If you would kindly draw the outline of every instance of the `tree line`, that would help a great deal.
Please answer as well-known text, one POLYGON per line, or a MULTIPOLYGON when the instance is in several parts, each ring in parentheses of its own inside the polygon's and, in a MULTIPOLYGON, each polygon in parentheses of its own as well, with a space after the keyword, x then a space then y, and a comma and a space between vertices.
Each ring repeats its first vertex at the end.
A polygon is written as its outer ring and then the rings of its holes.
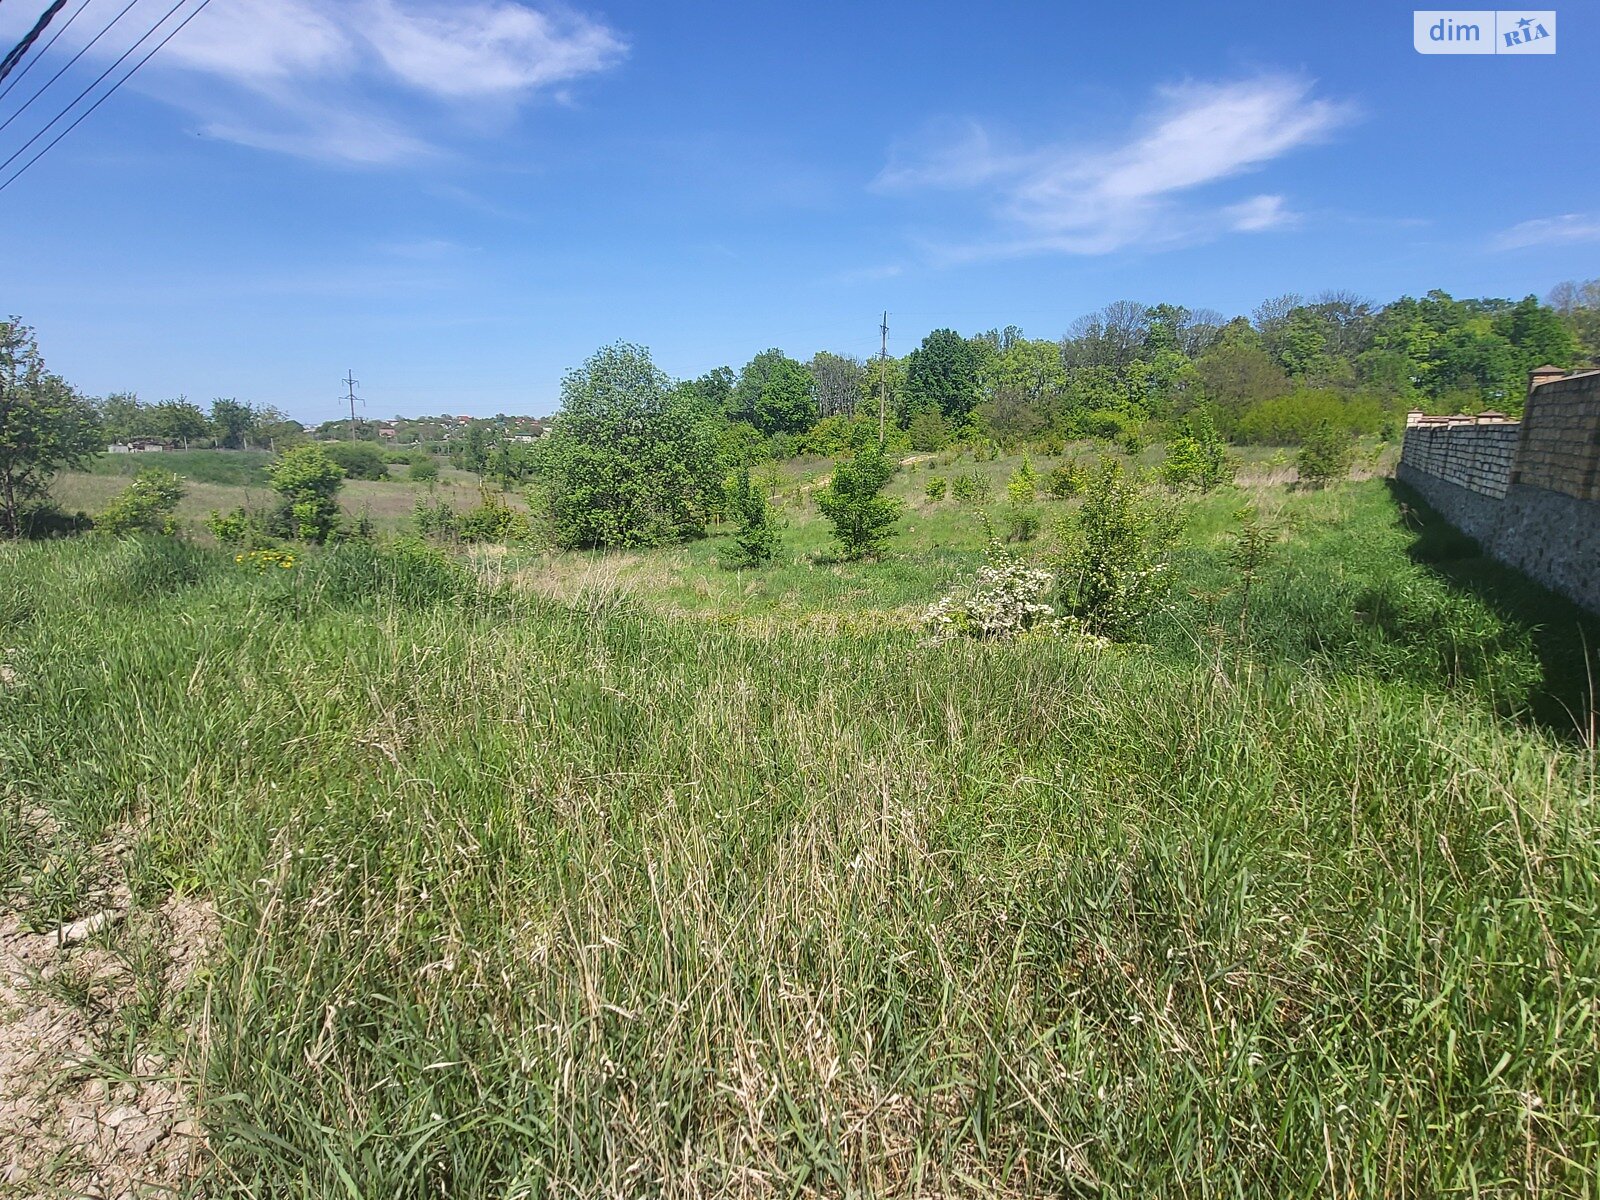
POLYGON ((864 360, 822 351, 803 363, 774 348, 761 352, 739 371, 721 367, 684 385, 732 421, 752 443, 769 440, 776 454, 837 451, 851 421, 864 414, 875 419, 880 405, 914 450, 937 450, 952 442, 988 439, 1009 445, 1033 441, 1138 436, 1207 407, 1224 436, 1237 442, 1294 445, 1325 423, 1367 435, 1393 430, 1406 410, 1520 412, 1529 369, 1547 363, 1568 368, 1600 362, 1600 281, 1560 284, 1548 299, 1456 299, 1439 290, 1378 305, 1343 292, 1309 299, 1289 294, 1263 302, 1247 318, 1164 303, 1117 302, 1080 319, 1059 339, 1030 339, 1015 325, 971 335, 937 328, 904 357, 864 360))
POLYGON ((271 448, 280 440, 297 438, 304 434, 304 427, 272 406, 256 405, 233 398, 215 398, 207 410, 183 397, 152 403, 141 402, 134 392, 118 392, 93 401, 103 437, 107 443, 124 443, 137 438, 161 439, 188 448, 199 444, 228 449, 271 448))
MULTIPOLYGON (((1600 280, 1558 285, 1547 299, 1456 299, 1439 290, 1378 305, 1345 293, 1268 299, 1247 318, 1163 303, 1116 302, 1080 319, 1059 339, 1030 339, 1015 325, 971 335, 936 328, 905 356, 865 360, 822 351, 804 363, 775 348, 760 352, 739 370, 724 366, 685 382, 668 379, 641 348, 621 343, 603 350, 563 381, 561 413, 535 447, 515 446, 475 421, 452 451, 459 465, 505 484, 531 482, 564 545, 640 545, 680 539, 730 511, 729 478, 760 460, 805 453, 853 459, 876 439, 880 405, 889 436, 884 451, 935 451, 956 442, 1037 445, 1046 452, 1083 437, 1116 438, 1131 446, 1156 436, 1205 442, 1212 433, 1232 441, 1301 446, 1317 434, 1393 434, 1407 409, 1520 411, 1528 370, 1548 362, 1565 368, 1600 362, 1600 280)), ((304 440, 303 427, 273 409, 219 397, 207 412, 182 397, 147 405, 125 392, 90 401, 45 368, 32 331, 15 318, 0 323, 0 532, 21 533, 25 508, 41 501, 51 471, 80 463, 111 441, 140 436, 234 448, 287 445, 304 440)))

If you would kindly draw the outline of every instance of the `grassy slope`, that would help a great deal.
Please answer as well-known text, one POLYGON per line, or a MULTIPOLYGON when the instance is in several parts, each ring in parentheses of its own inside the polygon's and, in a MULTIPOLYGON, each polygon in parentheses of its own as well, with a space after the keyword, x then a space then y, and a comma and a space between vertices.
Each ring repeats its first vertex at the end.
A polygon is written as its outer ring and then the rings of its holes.
MULTIPOLYGON (((492 561, 535 586, 484 599, 439 576, 434 601, 365 580, 354 548, 260 579, 203 550, 92 543, 0 549, 0 635, 19 682, 0 702, 0 839, 8 880, 43 922, 72 914, 71 877, 111 827, 137 822, 131 882, 146 903, 175 888, 216 895, 230 931, 209 992, 212 1143, 241 1184, 261 1195, 765 1194, 769 1192, 1174 1195, 1586 1194, 1598 1163, 1596 999, 1600 954, 1593 756, 1528 707, 1574 686, 1541 666, 1541 651, 1578 644, 1578 619, 1403 516, 1380 482, 1320 495, 1258 494, 1301 518, 1259 579, 1241 632, 1239 580, 1221 563, 1240 492, 1195 506, 1175 610, 1151 628, 1155 646, 1086 656, 1063 644, 929 647, 894 618, 975 556, 983 536, 954 505, 910 517, 906 555, 886 565, 787 564, 770 580, 706 569, 718 540, 659 556, 492 561), (23 815, 37 802, 64 823, 47 849, 23 815), (842 603, 858 620, 797 621, 842 603)), ((802 548, 821 534, 798 508, 789 535, 802 548)))

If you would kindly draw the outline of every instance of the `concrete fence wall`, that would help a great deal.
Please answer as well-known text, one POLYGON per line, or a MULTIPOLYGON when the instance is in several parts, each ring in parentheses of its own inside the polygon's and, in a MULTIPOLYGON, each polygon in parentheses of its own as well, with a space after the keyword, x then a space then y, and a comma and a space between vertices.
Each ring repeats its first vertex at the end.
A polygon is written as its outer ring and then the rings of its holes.
POLYGON ((1600 613, 1600 375, 1599 371, 1567 376, 1535 373, 1521 422, 1512 422, 1494 413, 1478 417, 1426 418, 1414 413, 1408 422, 1398 476, 1454 525, 1478 540, 1488 554, 1600 613))
POLYGON ((1411 426, 1406 429, 1403 461, 1412 469, 1496 499, 1504 498, 1510 484, 1521 429, 1516 422, 1502 421, 1491 424, 1449 426, 1411 426))

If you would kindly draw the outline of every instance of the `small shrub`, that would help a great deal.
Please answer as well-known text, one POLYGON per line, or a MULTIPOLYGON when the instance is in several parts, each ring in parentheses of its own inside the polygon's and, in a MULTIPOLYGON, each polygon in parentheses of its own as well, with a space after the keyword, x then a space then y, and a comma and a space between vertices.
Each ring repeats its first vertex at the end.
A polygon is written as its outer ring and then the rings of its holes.
POLYGON ((175 510, 186 491, 182 479, 175 473, 158 468, 147 468, 139 472, 131 483, 94 521, 95 532, 112 537, 135 533, 152 533, 171 535, 176 532, 175 510))
POLYGON ((1046 488, 1052 496, 1058 499, 1068 499, 1076 495, 1083 489, 1083 470, 1076 461, 1069 461, 1058 465, 1048 472, 1046 478, 1046 488))
POLYGON ((221 513, 214 510, 204 521, 204 525, 218 540, 226 545, 255 545, 272 544, 276 535, 271 531, 275 521, 270 514, 252 511, 242 506, 228 513, 221 513))
POLYGON ((1313 487, 1324 487, 1347 477, 1354 460, 1354 445, 1351 433, 1325 421, 1308 436, 1296 457, 1296 466, 1302 482, 1313 487))
POLYGON ((941 502, 945 496, 948 483, 944 477, 933 477, 927 482, 925 492, 927 499, 933 503, 941 502))
POLYGON ((954 477, 951 484, 952 497, 960 503, 986 504, 992 499, 992 488, 988 477, 979 472, 964 472, 954 477))
POLYGON ((1025 635, 1050 635, 1073 634, 1086 641, 1104 646, 1104 640, 1086 633, 1075 622, 1061 617, 1047 599, 1058 584, 1052 571, 1025 562, 1000 545, 990 545, 988 564, 978 570, 971 583, 925 609, 921 619, 936 643, 960 637, 988 640, 1010 640, 1025 635))
POLYGON ((407 477, 412 482, 430 483, 436 481, 439 476, 439 469, 436 463, 430 460, 424 459, 411 462, 407 471, 407 477))
POLYGON ((316 443, 296 447, 282 454, 269 470, 271 486, 280 497, 280 506, 273 523, 283 535, 318 543, 325 542, 336 527, 339 514, 337 496, 345 476, 343 469, 316 443))
POLYGON ((937 641, 960 636, 1000 640, 1009 639, 1049 621, 1055 614, 1055 608, 1044 600, 1054 586, 1054 577, 1049 571, 1026 565, 1015 559, 1003 559, 996 564, 980 568, 970 586, 935 603, 924 612, 923 621, 937 641))
POLYGON ((413 510, 413 521, 419 534, 426 537, 457 539, 459 532, 459 521, 457 512, 443 499, 430 500, 425 497, 418 497, 413 510))
POLYGON ((369 512, 364 508, 351 522, 335 535, 342 541, 374 541, 377 536, 377 527, 369 512))
POLYGON ((360 441, 333 441, 321 444, 327 456, 343 470, 347 478, 363 480, 384 480, 390 477, 384 452, 375 443, 360 441))
POLYGON ((528 540, 532 532, 525 515, 513 509, 494 493, 484 489, 480 492, 480 504, 457 517, 456 532, 461 541, 469 543, 508 543, 528 540))
POLYGON ((1009 542, 1027 543, 1035 539, 1041 528, 1041 518, 1036 509, 1013 504, 1007 507, 1005 518, 1005 539, 1009 542))
POLYGON ((1064 609, 1090 633, 1113 640, 1125 640, 1160 603, 1169 585, 1166 558, 1177 533, 1171 513, 1150 501, 1115 460, 1107 460, 1090 479, 1074 523, 1063 525, 1059 561, 1064 609))
POLYGON ((1019 466, 1008 481, 1006 486, 1007 496, 1013 506, 1022 506, 1032 504, 1037 497, 1038 476, 1027 455, 1024 455, 1019 466))

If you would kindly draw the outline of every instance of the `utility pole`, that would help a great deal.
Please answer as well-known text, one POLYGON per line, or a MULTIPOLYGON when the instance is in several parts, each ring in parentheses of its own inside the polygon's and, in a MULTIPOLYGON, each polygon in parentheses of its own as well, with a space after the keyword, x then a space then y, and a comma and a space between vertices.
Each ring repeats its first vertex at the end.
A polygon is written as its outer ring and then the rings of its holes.
POLYGON ((342 381, 347 385, 348 399, 350 410, 350 422, 349 437, 352 441, 356 439, 356 407, 357 397, 353 389, 359 381, 355 380, 353 376, 353 369, 347 372, 347 377, 342 381))
POLYGON ((881 336, 880 361, 880 410, 879 414, 880 434, 880 446, 885 445, 886 433, 887 356, 888 316, 887 311, 884 311, 880 328, 881 336))

